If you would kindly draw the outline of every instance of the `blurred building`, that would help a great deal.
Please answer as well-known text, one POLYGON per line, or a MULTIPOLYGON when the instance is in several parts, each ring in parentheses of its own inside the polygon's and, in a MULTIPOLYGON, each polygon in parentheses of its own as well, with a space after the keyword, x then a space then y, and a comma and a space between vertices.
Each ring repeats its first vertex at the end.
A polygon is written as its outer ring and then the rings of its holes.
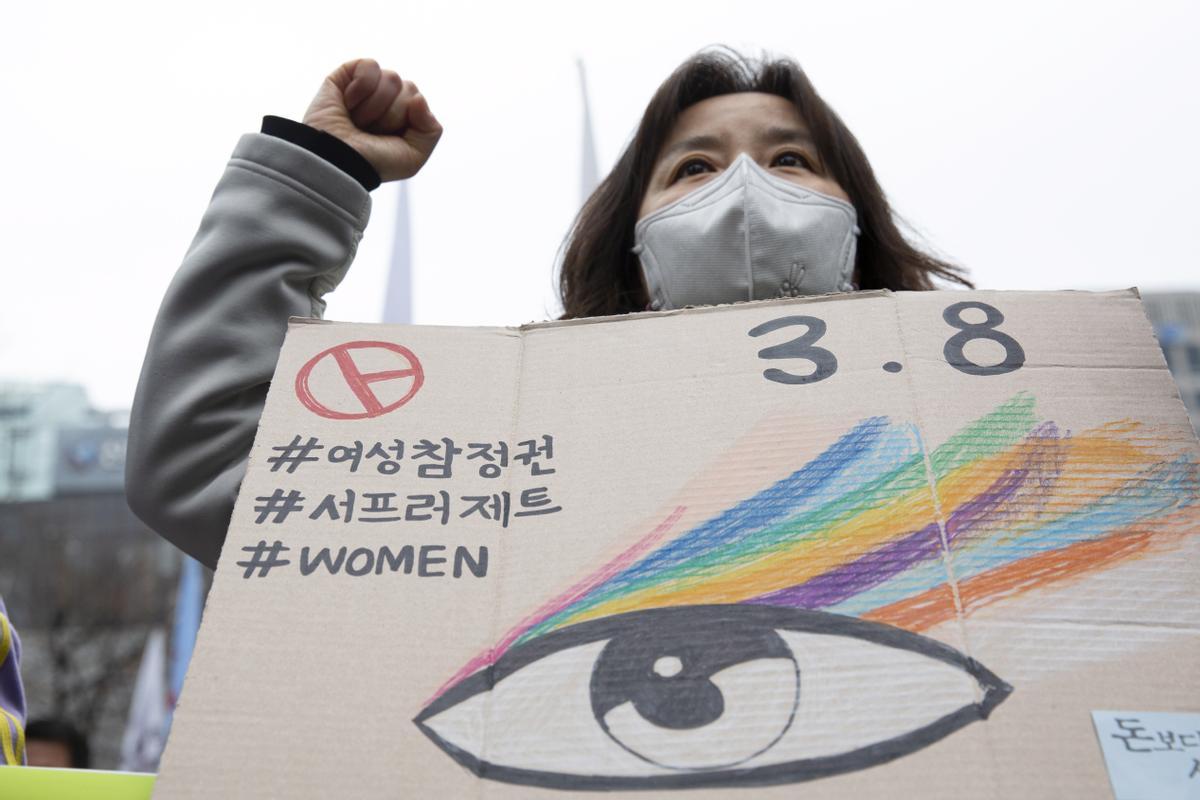
POLYGON ((1169 368, 1178 385, 1181 397, 1188 411, 1194 429, 1200 434, 1200 292, 1173 292, 1169 293, 1144 293, 1142 297, 1146 312, 1153 326, 1169 368))
POLYGON ((128 414, 101 411, 91 406, 83 387, 74 384, 0 382, 0 589, 23 644, 22 668, 30 716, 67 718, 88 735, 97 768, 115 768, 137 668, 149 631, 169 624, 180 565, 180 553, 134 518, 125 501, 123 477, 128 414))
POLYGON ((93 411, 81 386, 66 384, 22 384, 9 382, 0 384, 0 502, 45 499, 53 495, 57 433, 60 426, 90 425, 94 423, 93 411))

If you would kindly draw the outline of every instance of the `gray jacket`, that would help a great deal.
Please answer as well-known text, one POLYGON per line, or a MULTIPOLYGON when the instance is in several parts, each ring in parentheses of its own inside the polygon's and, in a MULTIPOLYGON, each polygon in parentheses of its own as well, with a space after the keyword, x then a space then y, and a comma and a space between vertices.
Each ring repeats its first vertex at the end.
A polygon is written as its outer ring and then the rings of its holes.
POLYGON ((126 467, 126 491, 130 507, 147 525, 210 568, 216 565, 290 316, 320 317, 324 310, 323 295, 336 287, 348 269, 369 217, 371 198, 361 184, 333 164, 289 141, 262 134, 248 134, 240 140, 207 208, 197 234, 166 293, 154 325, 132 409, 126 467))

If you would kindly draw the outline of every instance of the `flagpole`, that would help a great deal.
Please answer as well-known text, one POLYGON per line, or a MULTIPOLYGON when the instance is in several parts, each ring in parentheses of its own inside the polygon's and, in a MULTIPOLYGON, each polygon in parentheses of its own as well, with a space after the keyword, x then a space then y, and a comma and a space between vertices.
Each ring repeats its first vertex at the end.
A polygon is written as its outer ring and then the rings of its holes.
POLYGON ((392 324, 408 324, 412 322, 412 284, 411 239, 409 216, 409 202, 407 181, 398 181, 397 202, 393 228, 393 242, 387 282, 382 322, 392 324))
POLYGON ((582 100, 583 115, 582 126, 582 147, 580 187, 581 193, 581 205, 586 202, 599 183, 599 178, 586 73, 585 65, 582 58, 577 58, 576 63, 579 77, 582 100))

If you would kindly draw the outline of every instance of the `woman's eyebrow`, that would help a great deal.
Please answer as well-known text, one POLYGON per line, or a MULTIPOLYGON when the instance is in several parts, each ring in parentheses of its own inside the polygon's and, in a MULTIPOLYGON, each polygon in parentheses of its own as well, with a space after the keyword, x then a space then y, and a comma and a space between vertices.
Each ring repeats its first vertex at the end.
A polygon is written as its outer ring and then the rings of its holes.
POLYGON ((660 162, 668 161, 676 155, 691 150, 716 150, 721 148, 727 140, 723 137, 707 134, 701 134, 677 141, 666 149, 659 158, 660 162))
POLYGON ((768 145, 789 144, 800 144, 813 146, 814 142, 810 134, 805 130, 799 128, 774 126, 766 129, 758 137, 761 142, 768 145))

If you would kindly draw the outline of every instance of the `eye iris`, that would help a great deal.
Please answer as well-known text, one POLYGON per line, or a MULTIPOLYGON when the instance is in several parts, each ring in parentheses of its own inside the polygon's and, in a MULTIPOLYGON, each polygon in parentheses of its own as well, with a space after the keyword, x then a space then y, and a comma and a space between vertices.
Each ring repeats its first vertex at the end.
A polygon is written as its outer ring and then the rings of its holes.
POLYGON ((717 607, 705 611, 679 618, 679 625, 634 625, 608 642, 592 670, 591 689, 593 715, 607 734, 629 752, 652 763, 671 768, 706 769, 728 766, 731 751, 727 740, 719 734, 727 727, 737 730, 748 749, 736 755, 733 764, 751 757, 772 746, 791 724, 791 715, 799 690, 799 678, 793 654, 774 628, 736 623, 717 607), (710 752, 694 739, 697 734, 721 743, 710 752))

